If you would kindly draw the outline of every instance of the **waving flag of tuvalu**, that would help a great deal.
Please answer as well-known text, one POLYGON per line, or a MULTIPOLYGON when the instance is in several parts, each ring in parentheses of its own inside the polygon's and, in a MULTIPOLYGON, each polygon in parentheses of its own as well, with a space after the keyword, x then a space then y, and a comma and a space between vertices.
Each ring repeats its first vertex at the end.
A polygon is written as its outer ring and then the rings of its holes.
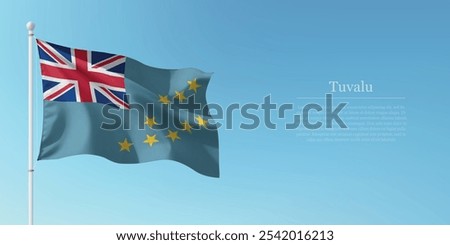
POLYGON ((44 105, 43 130, 38 160, 53 159, 82 154, 97 155, 118 163, 141 163, 165 159, 177 161, 202 174, 213 177, 219 177, 218 132, 208 108, 206 100, 206 91, 211 75, 194 68, 178 69, 161 69, 148 66, 128 57, 109 53, 70 48, 37 39, 42 77, 44 105))

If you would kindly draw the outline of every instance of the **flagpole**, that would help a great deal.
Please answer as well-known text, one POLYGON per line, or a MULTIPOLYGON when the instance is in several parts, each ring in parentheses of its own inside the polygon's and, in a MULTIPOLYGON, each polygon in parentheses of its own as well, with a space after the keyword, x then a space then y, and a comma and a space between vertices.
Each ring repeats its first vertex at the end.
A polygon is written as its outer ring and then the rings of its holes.
POLYGON ((33 64, 32 45, 33 41, 35 24, 31 21, 26 24, 28 31, 28 224, 33 226, 33 170, 34 172, 33 165, 33 64))

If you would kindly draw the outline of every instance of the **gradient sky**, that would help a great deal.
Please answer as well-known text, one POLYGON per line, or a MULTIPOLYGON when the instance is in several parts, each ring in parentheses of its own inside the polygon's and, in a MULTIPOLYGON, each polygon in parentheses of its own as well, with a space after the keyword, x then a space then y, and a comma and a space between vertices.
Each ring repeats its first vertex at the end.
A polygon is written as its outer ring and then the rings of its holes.
MULTIPOLYGON (((351 1, 178 1, 78 1, 3 1, 0 9, 1 51, 0 65, 2 76, 0 87, 4 109, 0 126, 3 130, 0 151, 0 224, 27 224, 27 38, 26 21, 36 22, 36 37, 63 45, 126 55, 152 66, 167 68, 196 67, 207 72, 214 72, 207 93, 208 101, 225 106, 232 103, 262 102, 265 95, 271 94, 273 102, 301 104, 296 97, 320 96, 329 91, 328 81, 335 80, 351 83, 363 80, 372 82, 377 88, 376 96, 403 96, 408 116, 407 136, 390 143, 307 143, 293 131, 261 129, 251 131, 235 130, 219 130, 221 171, 221 179, 205 177, 176 162, 164 161, 132 165, 115 164, 95 156, 76 156, 58 160, 37 162, 35 169, 35 224, 450 224, 450 161, 448 144, 450 119, 447 99, 450 88, 450 3, 443 1, 379 1, 368 3, 351 1)), ((39 74, 35 79, 35 152, 37 157, 42 124, 42 98, 39 74)), ((38 62, 35 58, 35 74, 39 73, 38 62)), ((243 120, 236 114, 235 125, 243 120)))

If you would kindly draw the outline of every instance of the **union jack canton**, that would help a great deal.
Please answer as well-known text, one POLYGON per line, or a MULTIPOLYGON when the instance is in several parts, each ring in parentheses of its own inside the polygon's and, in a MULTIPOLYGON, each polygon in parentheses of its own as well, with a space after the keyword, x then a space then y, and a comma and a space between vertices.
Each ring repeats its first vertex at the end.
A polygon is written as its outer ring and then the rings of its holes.
POLYGON ((38 50, 39 54, 43 85, 44 100, 67 102, 86 102, 107 104, 124 109, 129 109, 125 88, 124 76, 126 56, 123 56, 101 52, 84 50, 65 47, 37 39, 38 50))

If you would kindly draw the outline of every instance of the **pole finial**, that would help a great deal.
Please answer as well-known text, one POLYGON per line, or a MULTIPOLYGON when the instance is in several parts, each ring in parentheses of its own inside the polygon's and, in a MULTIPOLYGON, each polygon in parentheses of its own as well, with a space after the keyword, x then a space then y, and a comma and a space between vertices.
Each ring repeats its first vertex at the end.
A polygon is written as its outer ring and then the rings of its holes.
POLYGON ((29 32, 29 34, 33 34, 33 31, 35 27, 35 25, 32 21, 28 21, 30 22, 27 22, 26 26, 29 32))

